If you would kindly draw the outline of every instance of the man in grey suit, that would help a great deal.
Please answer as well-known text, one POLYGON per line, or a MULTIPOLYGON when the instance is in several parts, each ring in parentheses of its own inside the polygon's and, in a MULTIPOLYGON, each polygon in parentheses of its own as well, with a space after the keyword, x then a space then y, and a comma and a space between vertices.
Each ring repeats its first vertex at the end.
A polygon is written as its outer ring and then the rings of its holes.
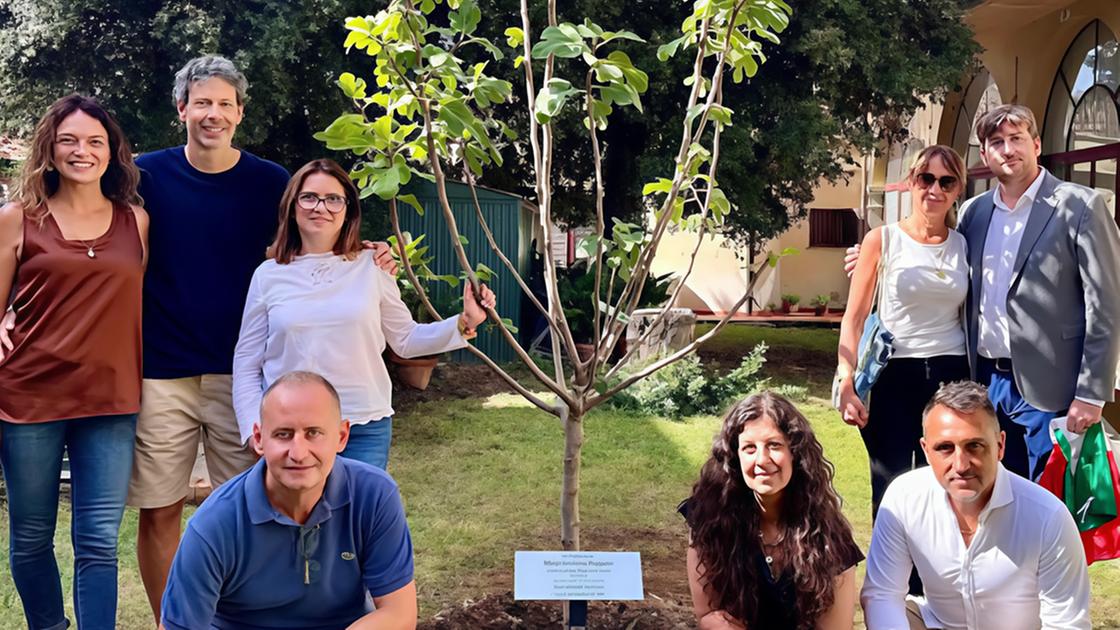
POLYGON ((1039 165, 1040 141, 1035 119, 1028 107, 1005 104, 986 113, 976 124, 982 159, 999 181, 998 187, 969 201, 957 229, 966 237, 972 274, 965 318, 971 366, 976 379, 987 386, 1007 439, 1005 466, 1026 477, 1036 480, 1052 448, 1048 428, 1050 418, 1065 413, 1071 430, 1079 432, 1100 421, 1102 405, 1113 398, 1117 362, 1120 355, 1120 335, 1113 334, 1120 322, 1120 233, 1101 195, 1092 189, 1058 179, 1039 165))
MULTIPOLYGON (((970 366, 975 380, 987 386, 1006 439, 1004 467, 1032 480, 1038 477, 1051 451, 1048 422, 1057 415, 1067 414, 1070 429, 1079 432, 1100 421, 1103 404, 1113 400, 1117 364, 1120 353, 1120 334, 1113 334, 1120 321, 1120 233, 1101 195, 1092 189, 1056 178, 1037 163, 1042 149, 1034 114, 1022 105, 1004 105, 987 112, 976 124, 982 159, 999 181, 998 187, 968 201, 962 209, 958 230, 966 237, 971 275, 965 318, 970 366)), ((858 247, 849 250, 846 266, 850 274, 858 247)))

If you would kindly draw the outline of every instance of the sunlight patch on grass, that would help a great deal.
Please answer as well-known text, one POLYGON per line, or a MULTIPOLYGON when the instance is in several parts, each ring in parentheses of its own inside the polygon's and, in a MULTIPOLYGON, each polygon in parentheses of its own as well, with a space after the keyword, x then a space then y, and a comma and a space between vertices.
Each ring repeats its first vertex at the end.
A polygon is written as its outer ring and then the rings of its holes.
MULTIPOLYGON (((527 408, 536 409, 535 405, 518 393, 506 392, 502 392, 490 396, 482 402, 482 407, 499 409, 506 408, 527 408)), ((537 397, 546 402, 551 403, 554 399, 554 395, 550 392, 533 392, 537 397)))

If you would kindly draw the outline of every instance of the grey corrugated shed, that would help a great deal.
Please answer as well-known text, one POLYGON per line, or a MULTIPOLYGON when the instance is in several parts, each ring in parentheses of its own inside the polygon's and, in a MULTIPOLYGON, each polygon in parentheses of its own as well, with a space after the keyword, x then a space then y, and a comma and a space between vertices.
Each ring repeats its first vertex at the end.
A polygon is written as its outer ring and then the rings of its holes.
MULTIPOLYGON (((497 296, 497 311, 520 329, 523 294, 515 279, 492 250, 479 223, 468 186, 457 182, 447 182, 446 190, 459 231, 468 241, 465 250, 472 265, 482 262, 496 272, 490 284, 497 296)), ((528 278, 532 228, 535 217, 524 200, 515 195, 490 189, 476 188, 482 213, 500 248, 517 267, 523 278, 528 278)), ((415 236, 426 233, 425 244, 430 248, 428 254, 435 257, 431 267, 436 273, 459 275, 460 269, 434 185, 423 180, 408 187, 426 209, 423 217, 407 204, 398 204, 401 229, 415 236)), ((472 343, 498 363, 513 361, 517 356, 499 332, 484 326, 472 343)), ((450 355, 451 360, 473 362, 479 361, 467 351, 456 351, 450 355)), ((461 295, 462 287, 450 289, 441 283, 435 287, 436 293, 457 292, 461 295)), ((455 313, 440 313, 447 318, 455 313)))

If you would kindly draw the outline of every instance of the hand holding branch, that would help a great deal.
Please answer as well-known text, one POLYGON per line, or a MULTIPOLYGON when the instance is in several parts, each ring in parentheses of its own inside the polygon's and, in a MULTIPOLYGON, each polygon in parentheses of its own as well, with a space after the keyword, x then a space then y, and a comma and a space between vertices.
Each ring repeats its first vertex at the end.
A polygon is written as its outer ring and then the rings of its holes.
POLYGON ((486 309, 493 309, 496 304, 496 297, 492 290, 484 284, 478 284, 481 299, 477 298, 469 282, 465 282, 464 286, 462 318, 468 328, 473 329, 483 322, 487 316, 486 309))

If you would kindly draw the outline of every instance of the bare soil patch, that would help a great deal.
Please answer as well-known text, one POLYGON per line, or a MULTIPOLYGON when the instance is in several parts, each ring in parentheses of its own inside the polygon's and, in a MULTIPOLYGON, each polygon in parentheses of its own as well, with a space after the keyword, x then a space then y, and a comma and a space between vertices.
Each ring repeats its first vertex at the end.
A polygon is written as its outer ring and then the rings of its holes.
MULTIPOLYGON (((563 627, 562 608, 559 602, 514 601, 512 591, 488 595, 476 601, 468 600, 459 605, 440 612, 431 620, 420 623, 417 630, 459 630, 463 629, 500 630, 558 629, 563 627)), ((598 630, 649 630, 684 629, 694 627, 694 618, 690 610, 683 607, 648 600, 644 602, 592 602, 589 606, 588 627, 598 630)))
MULTIPOLYGON (((418 403, 440 400, 454 400, 479 397, 484 398, 498 393, 515 391, 486 365, 461 363, 441 362, 436 369, 426 390, 418 390, 398 385, 395 379, 393 389, 393 405, 398 413, 411 407, 418 403)), ((389 363, 391 372, 394 368, 389 363)))
MULTIPOLYGON (((670 531, 646 528, 608 527, 588 527, 581 534, 582 548, 599 551, 639 551, 642 555, 643 580, 646 597, 644 601, 592 602, 589 606, 589 627, 599 630, 642 630, 692 628, 694 624, 684 565, 687 541, 683 521, 681 527, 670 531)), ((477 629, 492 630, 549 629, 562 627, 562 608, 559 602, 513 600, 513 565, 503 570, 489 572, 461 585, 456 595, 467 598, 458 604, 447 607, 417 627, 421 630, 442 630, 477 629)), ((542 531, 537 536, 517 541, 517 548, 546 549, 554 546, 555 533, 542 531)))

